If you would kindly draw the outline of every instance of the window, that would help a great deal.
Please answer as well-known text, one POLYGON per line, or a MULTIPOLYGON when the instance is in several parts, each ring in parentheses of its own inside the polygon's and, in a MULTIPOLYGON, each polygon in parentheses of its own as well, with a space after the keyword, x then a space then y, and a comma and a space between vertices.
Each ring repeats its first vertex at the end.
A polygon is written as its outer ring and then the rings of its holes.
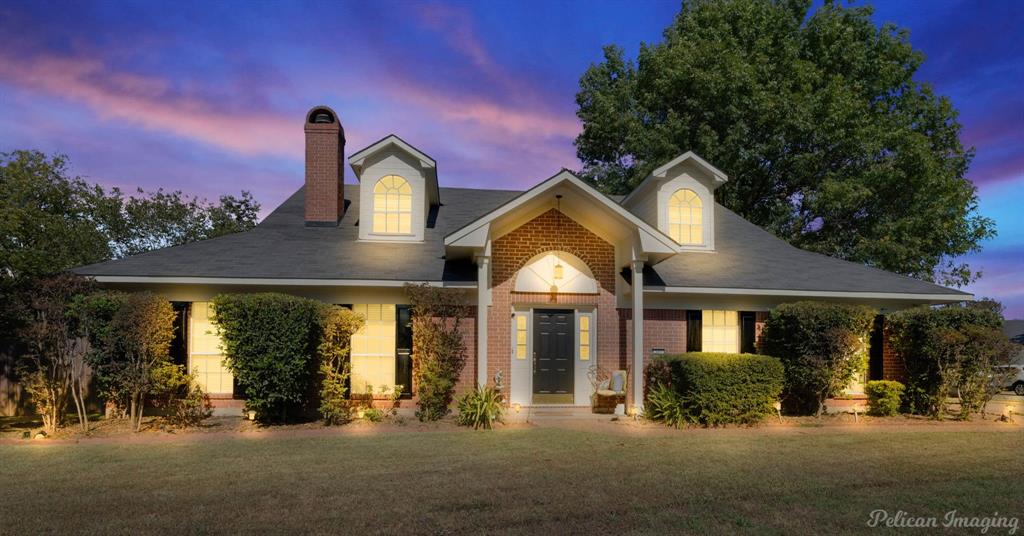
POLYGON ((738 315, 738 311, 702 310, 702 352, 738 353, 740 341, 738 315))
POLYGON ((383 385, 393 388, 395 381, 396 343, 396 304, 354 304, 351 310, 364 316, 366 321, 363 327, 351 337, 351 387, 353 393, 362 394, 371 390, 379 394, 383 385))
POLYGON ((411 185, 402 177, 395 175, 389 175, 381 178, 374 187, 373 202, 373 233, 411 234, 412 230, 412 192, 411 185))
POLYGON ((668 204, 668 220, 670 237, 680 244, 703 244, 702 203, 700 198, 694 191, 687 189, 679 189, 671 197, 668 204))
POLYGON ((591 319, 589 315, 584 314, 579 316, 579 357, 581 361, 589 360, 591 352, 591 338, 590 321, 591 319))
POLYGON ((516 358, 520 360, 526 359, 527 355, 527 316, 524 314, 516 314, 516 358))
POLYGON ((196 373, 198 384, 205 392, 215 394, 233 394, 233 375, 223 364, 223 355, 220 347, 221 341, 211 317, 211 308, 209 302, 194 302, 191 307, 189 335, 189 371, 196 373))

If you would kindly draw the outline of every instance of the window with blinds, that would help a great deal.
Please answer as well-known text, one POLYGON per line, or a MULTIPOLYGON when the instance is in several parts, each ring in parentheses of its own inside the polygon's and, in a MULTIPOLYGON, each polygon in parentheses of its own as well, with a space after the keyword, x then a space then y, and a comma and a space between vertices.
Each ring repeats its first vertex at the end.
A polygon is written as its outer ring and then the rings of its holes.
POLYGON ((354 304, 352 308, 354 312, 363 315, 366 321, 363 327, 351 337, 351 369, 350 384, 353 394, 363 394, 370 392, 381 394, 383 385, 393 390, 395 383, 396 344, 396 304, 354 304))
POLYGON ((191 306, 191 312, 189 317, 190 325, 188 330, 189 340, 189 371, 196 374, 198 384, 206 393, 217 395, 233 395, 233 375, 224 365, 220 338, 217 333, 217 329, 212 320, 212 308, 209 302, 194 302, 191 306))
POLYGON ((738 353, 740 342, 738 311, 708 310, 702 310, 702 352, 738 353))

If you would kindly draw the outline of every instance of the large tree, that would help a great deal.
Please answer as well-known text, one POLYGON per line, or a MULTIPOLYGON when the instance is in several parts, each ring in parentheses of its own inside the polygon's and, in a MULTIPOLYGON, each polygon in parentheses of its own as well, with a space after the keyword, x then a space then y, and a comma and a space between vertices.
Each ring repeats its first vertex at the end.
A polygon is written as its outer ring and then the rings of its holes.
MULTIPOLYGON (((59 273, 73 267, 249 229, 256 224, 260 205, 244 190, 239 197, 229 195, 221 196, 218 205, 177 191, 138 192, 135 196, 126 196, 117 188, 106 190, 70 174, 67 157, 60 155, 48 156, 40 152, 20 150, 9 153, 0 153, 0 301, 9 302, 22 291, 31 290, 35 278, 59 273)), ((0 313, 0 343, 21 323, 14 308, 4 308, 0 313)))
POLYGON ((981 241, 994 235, 994 222, 977 214, 976 187, 965 177, 974 151, 962 147, 957 112, 947 98, 935 95, 929 85, 913 78, 925 57, 910 45, 907 31, 890 24, 878 27, 870 20, 871 7, 841 7, 830 2, 811 13, 811 0, 688 0, 659 43, 641 46, 636 62, 626 59, 621 48, 607 46, 603 62, 591 66, 582 76, 577 101, 584 131, 575 140, 584 175, 606 193, 627 193, 657 166, 690 149, 724 170, 732 179, 717 191, 718 202, 802 248, 925 279, 961 285, 977 276, 955 258, 979 249, 981 241))
POLYGON ((251 228, 256 224, 260 206, 246 190, 238 197, 229 195, 221 196, 217 205, 179 191, 167 192, 161 189, 151 193, 140 189, 135 196, 127 196, 116 188, 108 190, 70 175, 67 157, 60 155, 48 156, 37 151, 20 151, 0 154, 0 276, 15 279, 57 273, 75 266, 214 237, 251 228))

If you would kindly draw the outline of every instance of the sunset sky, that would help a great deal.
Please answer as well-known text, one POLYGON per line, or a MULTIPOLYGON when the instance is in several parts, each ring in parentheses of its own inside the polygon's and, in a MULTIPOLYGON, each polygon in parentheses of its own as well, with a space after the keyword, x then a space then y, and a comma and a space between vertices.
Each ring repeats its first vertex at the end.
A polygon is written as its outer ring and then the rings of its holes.
MULTIPOLYGON (((302 114, 314 104, 328 104, 340 113, 347 135, 349 153, 394 132, 438 160, 441 185, 522 189, 530 187, 563 167, 579 168, 572 141, 580 129, 573 102, 579 76, 589 64, 600 60, 602 44, 616 43, 634 56, 641 41, 655 42, 678 10, 678 2, 351 2, 173 2, 6 2, 0 3, 0 152, 23 148, 68 154, 76 174, 108 186, 178 189, 208 198, 250 189, 268 213, 303 183, 302 114)), ((875 20, 894 22, 911 30, 911 43, 928 57, 917 77, 951 99, 962 115, 964 143, 978 152, 968 175, 979 187, 982 213, 996 220, 999 236, 968 260, 985 275, 968 290, 1003 301, 1009 317, 1024 317, 1024 85, 1024 12, 1016 1, 880 1, 875 20)))

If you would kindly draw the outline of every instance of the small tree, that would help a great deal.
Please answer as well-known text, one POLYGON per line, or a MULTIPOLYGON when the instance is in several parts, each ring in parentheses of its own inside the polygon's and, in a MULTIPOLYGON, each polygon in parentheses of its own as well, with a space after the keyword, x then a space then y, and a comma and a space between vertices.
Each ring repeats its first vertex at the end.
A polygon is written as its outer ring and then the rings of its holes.
POLYGON ((276 293, 257 293, 253 294, 220 294, 213 299, 214 319, 222 341, 226 365, 233 373, 245 395, 247 408, 256 412, 256 419, 261 422, 286 421, 297 413, 308 409, 307 404, 315 394, 314 379, 316 375, 318 347, 321 340, 321 317, 323 304, 314 300, 276 293))
POLYGON ((998 385, 998 378, 992 378, 993 370, 997 365, 1007 364, 1011 359, 1013 346, 1001 332, 1002 320, 1000 308, 989 303, 979 305, 932 308, 923 307, 895 313, 887 319, 887 329, 894 349, 903 359, 907 368, 907 383, 906 404, 909 411, 940 418, 950 397, 959 398, 960 404, 959 418, 967 421, 972 413, 981 411, 1002 385, 998 385))
POLYGON ((83 430, 89 430, 84 397, 88 379, 85 363, 87 348, 86 340, 78 336, 77 323, 72 305, 77 296, 88 293, 93 287, 88 280, 68 273, 38 280, 32 285, 33 289, 24 305, 26 322, 18 332, 26 351, 19 359, 18 368, 26 389, 32 396, 45 428, 50 434, 63 424, 69 395, 74 403, 79 423, 83 430))
POLYGON ((126 416, 129 403, 129 398, 118 381, 117 372, 118 350, 114 344, 115 338, 111 336, 112 320, 127 298, 127 293, 105 290, 100 290, 87 295, 78 296, 73 305, 80 335, 88 341, 89 345, 86 361, 92 372, 92 380, 102 399, 106 401, 113 410, 108 416, 126 416))
POLYGON ((349 421, 350 408, 347 385, 350 371, 350 360, 351 336, 363 326, 365 320, 362 316, 342 307, 330 306, 324 308, 322 321, 323 331, 318 351, 320 362, 321 385, 320 394, 320 413, 326 425, 339 424, 349 421))
POLYGON ((169 348, 173 338, 176 313, 168 300, 149 292, 130 294, 111 319, 108 347, 113 349, 115 358, 111 364, 114 381, 127 396, 129 401, 129 416, 136 431, 140 431, 146 396, 150 391, 153 384, 153 370, 169 361, 169 348))
POLYGON ((761 342, 761 352, 779 358, 785 366, 786 385, 783 397, 790 411, 821 414, 826 399, 837 395, 852 382, 856 376, 867 367, 869 333, 876 313, 868 307, 806 301, 781 305, 771 312, 765 326, 761 342))
POLYGON ((460 325, 470 312, 464 293, 456 290, 430 286, 426 284, 416 285, 407 284, 405 288, 409 298, 413 317, 413 356, 415 384, 419 400, 418 418, 422 421, 438 420, 448 414, 454 397, 454 389, 466 361, 466 349, 460 329, 460 325))

